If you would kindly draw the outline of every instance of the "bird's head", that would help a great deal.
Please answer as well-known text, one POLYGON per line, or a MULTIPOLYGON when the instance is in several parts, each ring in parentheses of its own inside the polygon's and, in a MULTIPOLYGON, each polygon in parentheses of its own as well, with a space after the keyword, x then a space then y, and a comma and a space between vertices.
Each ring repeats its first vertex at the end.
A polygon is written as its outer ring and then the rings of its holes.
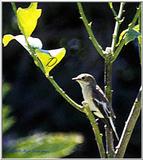
POLYGON ((72 80, 74 80, 78 82, 81 86, 86 85, 92 84, 90 85, 95 84, 96 84, 95 78, 91 75, 87 73, 83 73, 81 74, 76 77, 72 78, 72 80))

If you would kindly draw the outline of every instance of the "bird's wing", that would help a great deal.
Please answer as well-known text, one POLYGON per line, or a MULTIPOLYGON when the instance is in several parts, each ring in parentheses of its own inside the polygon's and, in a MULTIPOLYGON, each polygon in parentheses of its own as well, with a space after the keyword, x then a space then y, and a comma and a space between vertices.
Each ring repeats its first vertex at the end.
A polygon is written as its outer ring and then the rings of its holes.
POLYGON ((103 115, 104 116, 116 118, 116 117, 111 105, 105 95, 101 88, 97 85, 95 85, 97 86, 92 88, 94 88, 92 94, 93 92, 93 97, 94 97, 93 99, 95 103, 99 109, 100 111, 103 115))
POLYGON ((92 93, 93 93, 93 98, 94 96, 93 100, 96 105, 96 108, 97 106, 99 110, 104 117, 105 123, 111 127, 115 134, 118 140, 119 140, 118 133, 117 135, 116 129, 114 125, 113 120, 112 118, 114 117, 115 119, 115 115, 111 106, 109 102, 104 93, 98 85, 95 86, 97 87, 92 87, 97 89, 94 89, 92 93))

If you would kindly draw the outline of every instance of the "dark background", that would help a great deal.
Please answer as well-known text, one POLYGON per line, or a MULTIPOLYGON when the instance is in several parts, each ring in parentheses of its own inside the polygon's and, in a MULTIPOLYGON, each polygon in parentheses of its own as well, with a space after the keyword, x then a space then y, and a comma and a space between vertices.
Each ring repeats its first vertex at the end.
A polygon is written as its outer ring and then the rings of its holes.
MULTIPOLYGON (((3 104, 10 104, 12 112, 11 115, 15 117, 16 122, 13 126, 4 136, 11 135, 11 137, 19 137, 26 136, 34 132, 43 131, 48 133, 53 132, 77 132, 82 134, 85 138, 84 142, 73 154, 67 157, 79 157, 83 158, 88 157, 99 157, 97 146, 95 142, 91 127, 86 117, 67 103, 55 90, 39 69, 35 65, 32 59, 26 50, 14 40, 5 48, 3 48, 3 78, 3 82, 7 82, 11 84, 12 88, 8 95, 3 99, 3 104)), ((83 99, 79 85, 71 80, 73 77, 83 72, 87 72, 95 76, 98 83, 102 89, 104 85, 103 81, 104 62, 97 52, 88 38, 88 35, 81 20, 79 19, 79 15, 76 3, 50 3, 39 3, 38 7, 43 10, 36 29, 31 36, 40 38, 43 43, 43 49, 54 49, 64 47, 67 49, 66 55, 59 65, 56 66, 50 73, 70 97, 80 104, 83 99)), ((116 122, 116 127, 120 136, 123 128, 141 84, 141 70, 137 42, 136 40, 124 47, 122 51, 113 66, 113 75, 112 79, 113 89, 113 107, 117 117, 116 122)), ((104 49, 111 44, 112 35, 115 21, 112 13, 107 3, 102 3, 96 2, 94 3, 85 3, 83 4, 85 12, 89 21, 93 21, 92 28, 97 39, 104 49)), ((11 8, 11 4, 9 3, 3 2, 2 7, 3 11, 2 12, 3 35, 9 33, 16 35, 20 34, 15 17, 11 8)), ((139 118, 130 141, 125 157, 141 157, 141 123, 139 118)), ((138 3, 126 3, 124 15, 125 19, 120 28, 120 32, 128 27, 127 26, 131 21, 136 11, 138 3)), ((28 7, 29 3, 16 3, 17 7, 28 7)), ((114 8, 118 9, 120 3, 116 3, 114 8)))

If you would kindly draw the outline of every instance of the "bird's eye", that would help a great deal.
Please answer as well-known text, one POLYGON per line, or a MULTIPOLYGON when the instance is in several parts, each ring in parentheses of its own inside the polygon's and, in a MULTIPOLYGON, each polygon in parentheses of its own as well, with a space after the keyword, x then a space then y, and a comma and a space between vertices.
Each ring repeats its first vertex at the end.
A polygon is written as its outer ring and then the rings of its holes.
POLYGON ((82 80, 85 80, 85 77, 82 77, 82 80))

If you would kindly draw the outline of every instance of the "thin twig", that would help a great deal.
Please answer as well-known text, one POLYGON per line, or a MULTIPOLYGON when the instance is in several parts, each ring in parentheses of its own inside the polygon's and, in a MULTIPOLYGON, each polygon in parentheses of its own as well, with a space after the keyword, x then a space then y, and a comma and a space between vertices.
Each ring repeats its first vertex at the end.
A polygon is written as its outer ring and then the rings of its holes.
POLYGON ((132 21, 128 26, 130 27, 128 28, 133 28, 136 24, 137 21, 140 16, 141 10, 141 5, 138 6, 140 7, 138 7, 135 15, 132 21))
POLYGON ((89 38, 93 44, 95 48, 102 57, 104 57, 104 52, 102 48, 99 44, 95 37, 91 28, 91 24, 93 23, 89 23, 84 13, 83 8, 80 2, 77 3, 79 11, 79 12, 81 16, 80 18, 81 18, 84 24, 86 29, 89 36, 89 38))
POLYGON ((125 43, 125 39, 122 39, 119 45, 115 51, 113 57, 112 55, 111 63, 113 63, 116 59, 120 53, 122 49, 123 48, 125 43))
POLYGON ((122 133, 118 146, 116 148, 116 152, 115 150, 116 156, 116 158, 123 158, 128 144, 132 134, 134 128, 138 118, 140 114, 141 108, 141 97, 142 87, 141 87, 138 94, 132 107, 131 111, 125 124, 125 126, 122 133))
POLYGON ((82 112, 85 112, 83 110, 83 106, 82 106, 78 104, 69 97, 63 90, 56 82, 52 76, 47 76, 47 78, 51 83, 59 94, 68 102, 73 106, 73 107, 82 112))
POLYGON ((113 3, 112 2, 108 2, 110 8, 113 13, 114 17, 117 17, 117 14, 113 6, 113 3))
POLYGON ((89 106, 87 105, 89 104, 83 104, 84 108, 84 111, 89 120, 93 130, 95 136, 95 140, 96 140, 100 155, 101 158, 105 158, 106 157, 105 152, 105 151, 102 139, 102 134, 101 134, 98 126, 95 120, 94 116, 90 110, 89 106))
MULTIPOLYGON (((123 47, 125 43, 125 41, 126 40, 122 39, 119 45, 116 49, 112 57, 111 63, 112 62, 113 63, 115 61, 123 47)), ((138 7, 135 15, 132 21, 128 26, 129 28, 133 28, 135 26, 138 19, 140 17, 141 9, 140 4, 139 7, 138 7)))
POLYGON ((119 30, 120 25, 122 20, 121 21, 122 18, 123 10, 125 3, 126 2, 121 2, 120 5, 119 12, 117 16, 116 18, 115 16, 116 21, 114 30, 112 40, 111 49, 114 55, 114 50, 116 45, 118 32, 119 30))

